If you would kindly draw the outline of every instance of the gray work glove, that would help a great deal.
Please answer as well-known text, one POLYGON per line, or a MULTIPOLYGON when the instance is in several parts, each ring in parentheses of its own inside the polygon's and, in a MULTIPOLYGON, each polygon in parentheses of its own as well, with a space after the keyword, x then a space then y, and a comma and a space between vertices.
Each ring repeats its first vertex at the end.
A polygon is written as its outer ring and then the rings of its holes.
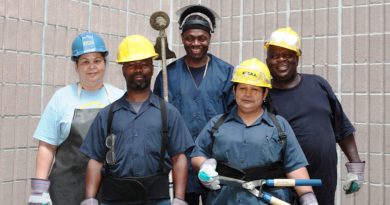
POLYGON ((172 202, 172 205, 187 205, 187 202, 183 200, 178 198, 174 198, 172 202))
POLYGON ((216 170, 217 163, 215 159, 211 158, 203 162, 200 168, 200 170, 198 174, 198 178, 199 178, 201 183, 206 187, 212 190, 217 190, 221 188, 219 179, 218 174, 215 170, 216 170))
POLYGON ((28 205, 52 205, 52 202, 50 196, 48 192, 50 186, 50 182, 49 180, 34 178, 32 178, 31 181, 31 194, 28 201, 28 205))
POLYGON ((364 172, 365 162, 363 161, 364 162, 353 163, 349 163, 349 162, 345 164, 348 172, 346 182, 343 187, 344 190, 346 194, 351 194, 358 191, 363 183, 364 179, 364 172))
POLYGON ((84 200, 79 204, 82 205, 99 205, 98 200, 94 198, 89 198, 84 200))
POLYGON ((312 192, 308 192, 304 194, 299 197, 300 204, 303 205, 318 205, 318 204, 315 194, 312 192))

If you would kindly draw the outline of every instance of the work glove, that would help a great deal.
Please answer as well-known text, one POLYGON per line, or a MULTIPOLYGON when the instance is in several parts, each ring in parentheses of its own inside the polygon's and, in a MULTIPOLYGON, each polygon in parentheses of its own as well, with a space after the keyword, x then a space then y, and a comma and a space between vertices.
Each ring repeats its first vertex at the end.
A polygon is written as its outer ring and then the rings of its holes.
POLYGON ((94 198, 89 198, 84 200, 79 204, 82 205, 99 205, 98 200, 94 198))
POLYGON ((216 170, 217 163, 215 159, 211 158, 203 162, 200 168, 200 170, 198 174, 198 177, 203 185, 209 189, 213 190, 217 190, 221 188, 219 179, 218 174, 215 170, 216 170))
POLYGON ((364 172, 365 162, 363 161, 364 162, 352 163, 347 163, 345 164, 347 169, 347 177, 346 182, 343 187, 344 190, 346 194, 351 194, 358 191, 363 183, 364 179, 364 172))
POLYGON ((50 186, 50 182, 49 180, 34 178, 32 178, 31 181, 31 194, 28 201, 28 205, 52 205, 52 202, 50 196, 48 192, 50 186))
POLYGON ((186 201, 183 200, 178 198, 174 198, 172 202, 172 205, 188 205, 186 201))
POLYGON ((318 205, 318 204, 315 194, 312 192, 308 192, 304 194, 299 197, 299 201, 301 205, 318 205))

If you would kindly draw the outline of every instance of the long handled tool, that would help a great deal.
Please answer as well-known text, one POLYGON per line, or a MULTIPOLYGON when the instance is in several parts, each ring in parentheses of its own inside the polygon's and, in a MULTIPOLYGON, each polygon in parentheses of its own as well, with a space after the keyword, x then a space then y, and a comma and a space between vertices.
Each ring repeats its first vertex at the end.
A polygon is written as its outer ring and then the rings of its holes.
POLYGON ((222 185, 238 187, 242 188, 248 191, 265 202, 274 205, 290 205, 290 204, 282 200, 275 197, 268 193, 263 191, 263 186, 272 187, 283 187, 306 186, 321 186, 323 182, 319 179, 263 179, 250 181, 246 181, 228 177, 223 176, 219 176, 219 180, 222 185))
POLYGON ((168 48, 167 35, 166 37, 165 29, 169 26, 170 20, 169 16, 164 12, 162 11, 157 11, 152 14, 150 18, 150 23, 152 27, 153 28, 159 31, 159 35, 156 40, 155 49, 159 56, 156 60, 162 60, 162 67, 163 89, 163 93, 164 99, 167 103, 168 101, 168 80, 166 64, 166 60, 172 58, 176 58, 176 57, 175 53, 168 48))

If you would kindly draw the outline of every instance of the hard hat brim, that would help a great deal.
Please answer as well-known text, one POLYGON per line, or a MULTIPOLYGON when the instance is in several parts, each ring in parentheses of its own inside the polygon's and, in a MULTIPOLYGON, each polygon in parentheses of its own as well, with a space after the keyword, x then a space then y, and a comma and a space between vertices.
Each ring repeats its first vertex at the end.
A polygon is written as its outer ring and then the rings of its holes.
POLYGON ((281 47, 286 49, 291 50, 297 53, 297 56, 301 56, 301 52, 299 48, 298 50, 290 46, 288 46, 283 44, 268 42, 269 41, 265 42, 263 47, 267 50, 270 48, 268 47, 272 45, 273 46, 281 47))
POLYGON ((152 60, 154 60, 160 55, 156 53, 154 55, 146 56, 144 55, 134 56, 126 58, 123 58, 120 60, 115 61, 119 64, 122 64, 127 62, 138 61, 147 59, 152 58, 152 60))

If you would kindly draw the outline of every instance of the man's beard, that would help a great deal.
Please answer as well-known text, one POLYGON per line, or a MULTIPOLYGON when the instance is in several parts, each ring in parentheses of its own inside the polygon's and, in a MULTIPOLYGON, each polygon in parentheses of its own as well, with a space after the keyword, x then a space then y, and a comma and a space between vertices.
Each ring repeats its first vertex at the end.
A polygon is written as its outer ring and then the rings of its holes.
POLYGON ((131 80, 132 81, 127 81, 127 89, 130 90, 140 90, 138 91, 144 90, 148 88, 149 88, 151 81, 151 79, 149 79, 145 78, 145 79, 141 81, 137 81, 131 80))

